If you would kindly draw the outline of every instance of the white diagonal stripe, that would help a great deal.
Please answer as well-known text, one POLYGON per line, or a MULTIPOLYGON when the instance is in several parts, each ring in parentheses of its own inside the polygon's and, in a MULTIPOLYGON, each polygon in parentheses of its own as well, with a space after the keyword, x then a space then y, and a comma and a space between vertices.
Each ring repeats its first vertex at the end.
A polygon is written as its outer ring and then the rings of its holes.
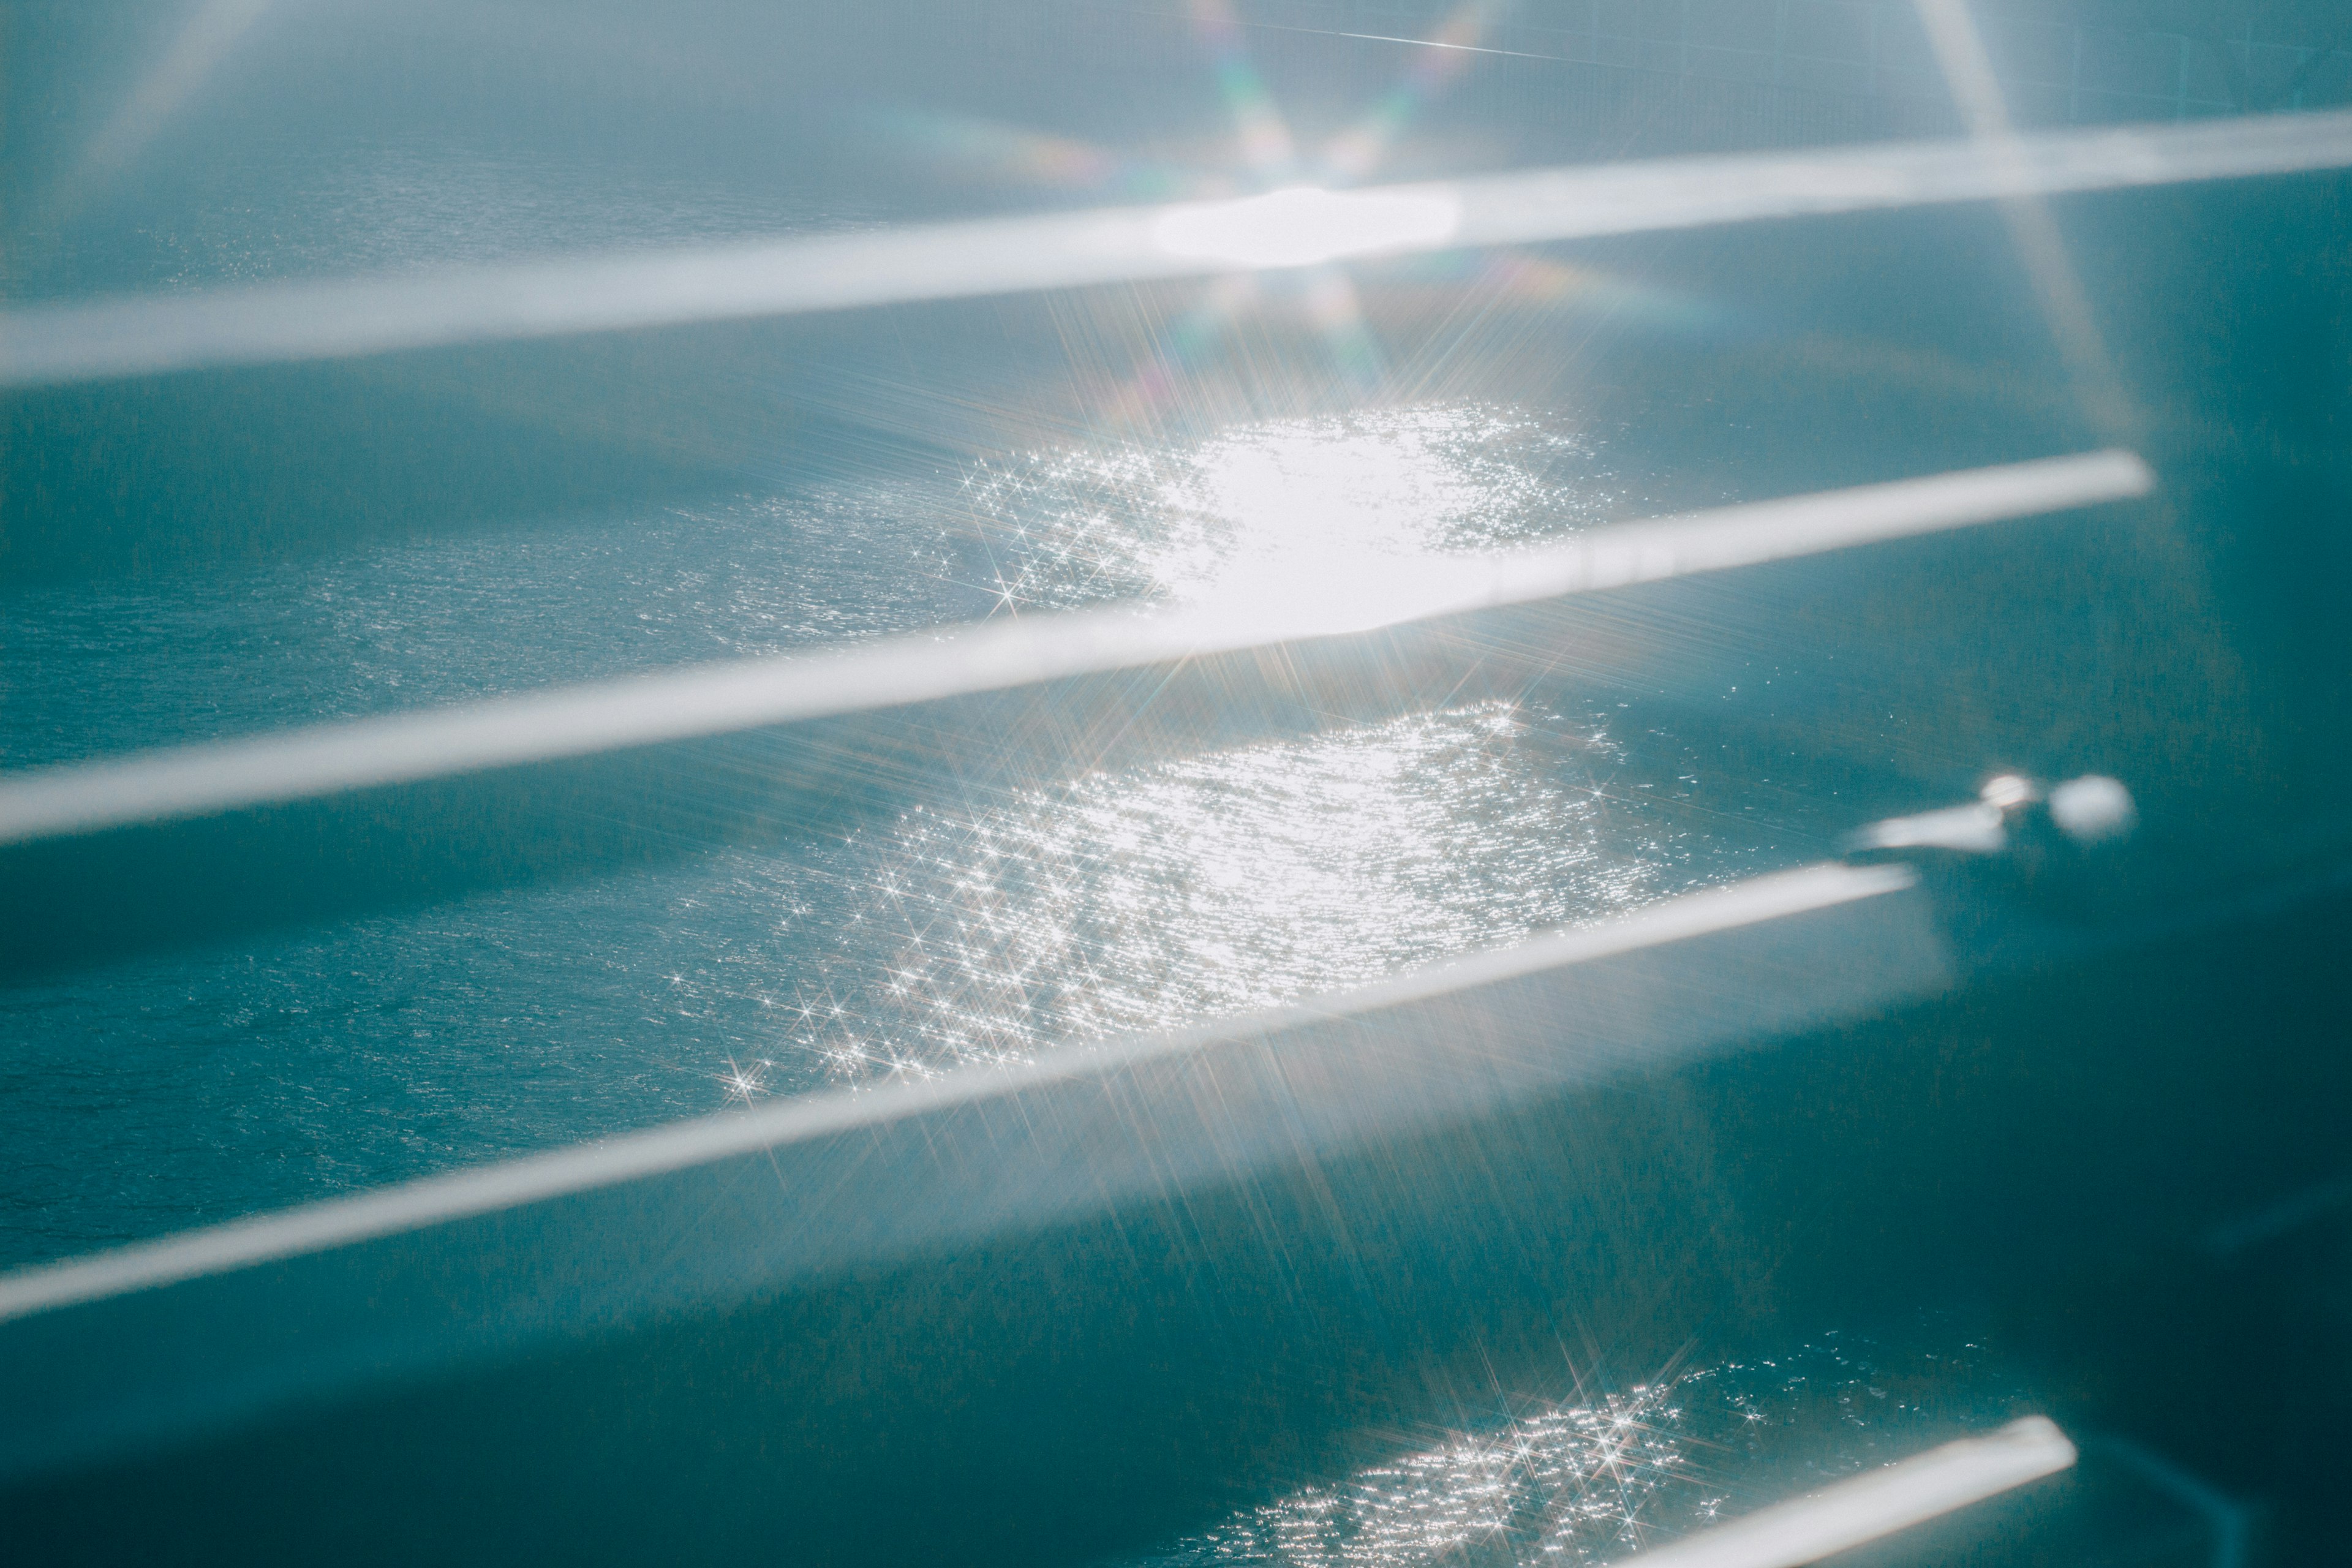
POLYGON ((1969 139, 1582 166, 1282 199, 1142 207, 907 227, 617 257, 551 260, 395 278, 299 282, 26 307, 0 315, 0 384, 43 384, 196 367, 319 359, 473 342, 551 336, 1198 275, 1358 256, 1591 237, 1748 221, 2301 172, 2352 165, 2352 112, 2237 118, 2197 124, 2054 132, 2015 138, 1995 157, 1969 139))
POLYGON ((2075 1446, 2047 1418, 2034 1415, 2012 1422, 1984 1436, 1963 1439, 1763 1510, 1628 1560, 1622 1568, 1797 1568, 1963 1508, 2074 1465, 2075 1446))
POLYGON ((1313 605, 1217 605, 1154 614, 1115 609, 1000 620, 806 654, 710 663, 656 675, 551 690, 0 776, 0 845, 205 815, 365 788, 913 704, 1361 631, 2129 499, 2148 493, 2155 479, 2135 454, 2108 450, 1738 506, 1601 529, 1549 548, 1487 555, 1418 559, 1378 592, 1334 596, 1313 605))

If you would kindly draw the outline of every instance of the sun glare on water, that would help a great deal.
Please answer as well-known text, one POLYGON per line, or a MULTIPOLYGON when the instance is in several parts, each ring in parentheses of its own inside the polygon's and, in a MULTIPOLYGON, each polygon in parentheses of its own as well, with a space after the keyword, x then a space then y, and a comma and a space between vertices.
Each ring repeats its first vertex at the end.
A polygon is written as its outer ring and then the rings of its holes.
POLYGON ((970 488, 975 525, 996 564, 999 601, 1013 611, 1073 608, 1118 597, 1297 616, 1326 609, 1335 617, 1424 589, 1429 580, 1476 552, 1562 536, 1622 505, 1580 435, 1549 427, 1508 409, 1454 404, 1238 426, 1186 447, 1108 447, 1034 455, 978 471, 970 488))
MULTIPOLYGON (((1639 795, 1616 799, 1617 750, 1591 716, 1511 700, 1437 694, 1423 712, 1234 743, 1134 765, 1046 767, 1014 791, 921 807, 846 847, 821 919, 833 936, 788 1014, 792 1054, 850 1080, 1033 1057, 1055 1045, 1279 1003, 1559 926, 1605 918, 1682 885, 1684 850, 1639 795)), ((977 473, 968 490, 1008 611, 1066 609, 1111 599, 1204 608, 1361 605, 1482 549, 1556 536, 1615 506, 1580 439, 1505 409, 1453 405, 1246 426, 1188 447, 1093 448, 1045 454, 977 473)))
POLYGON ((1144 560, 1156 586, 1172 599, 1290 616, 1374 616, 1389 600, 1413 593, 1445 564, 1437 549, 1451 524, 1496 500, 1445 450, 1444 423, 1402 420, 1351 431, 1276 426, 1230 436, 1204 446, 1191 467, 1166 481, 1160 496, 1177 526, 1144 560))

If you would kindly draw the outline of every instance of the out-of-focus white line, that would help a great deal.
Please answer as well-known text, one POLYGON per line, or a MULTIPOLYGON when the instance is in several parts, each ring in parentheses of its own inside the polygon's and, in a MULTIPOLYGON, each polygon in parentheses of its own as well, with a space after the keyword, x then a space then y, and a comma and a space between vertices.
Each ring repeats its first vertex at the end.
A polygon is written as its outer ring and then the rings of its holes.
POLYGON ((2017 138, 1996 158, 1969 140, 1575 167, 1325 195, 1295 216, 1339 230, 1233 248, 1168 244, 1171 214, 1180 236, 1214 220, 1213 204, 1129 208, 808 237, 643 255, 449 270, 414 277, 270 284, 193 293, 26 307, 0 315, 0 384, 41 384, 207 366, 318 359, 488 340, 527 338, 1181 277, 1353 256, 1580 238, 1728 223, 2308 171, 2352 165, 2352 112, 2251 117, 2186 125, 2050 132, 2017 138), (1383 224, 1365 202, 1402 214, 1452 213, 1452 223, 1383 224))
POLYGON ((1457 240, 1468 244, 1528 243, 1739 222, 2304 172, 2352 165, 2352 111, 2319 116, 2276 115, 2173 125, 2022 135, 1996 160, 1974 140, 1870 145, 1794 153, 1632 163, 1497 176, 1459 184, 1463 210, 1457 240))
POLYGON ((1224 604, 1160 613, 1108 610, 1005 619, 806 654, 702 664, 679 670, 227 742, 210 742, 0 776, 0 844, 81 834, 139 823, 188 818, 373 787, 915 704, 1379 628, 2139 497, 2152 489, 2155 477, 2134 453, 2107 450, 1727 508, 1601 529, 1554 547, 1480 556, 1420 558, 1381 588, 1306 605, 1224 604))
POLYGON ((2078 1457, 2074 1445, 2047 1418, 2036 1416, 2017 1420, 1984 1436, 1958 1441, 1772 1507, 1625 1561, 1629 1568, 1799 1568, 2072 1467, 2078 1457))

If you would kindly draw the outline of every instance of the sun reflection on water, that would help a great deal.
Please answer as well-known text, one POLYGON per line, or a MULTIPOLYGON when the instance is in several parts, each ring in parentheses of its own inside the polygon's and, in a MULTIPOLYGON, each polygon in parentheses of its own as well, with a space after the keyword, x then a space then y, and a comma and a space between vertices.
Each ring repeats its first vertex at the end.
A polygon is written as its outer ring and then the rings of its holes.
MULTIPOLYGON (((169 1215, 221 1218, 835 1085, 1038 1055, 1061 1042, 1163 1026, 1339 987, 1813 856, 1845 819, 1724 775, 1702 747, 1567 697, 1476 702, 1430 692, 1423 712, 1271 735, 1108 770, 1077 747, 1007 756, 982 788, 914 777, 900 805, 623 876, 559 879, 334 926, 254 937, 226 963, 211 950, 167 953, 15 994, 0 1011, 15 1053, 7 1207, 37 1219, 0 1238, 7 1262, 151 1233, 169 1215)), ((81 744, 91 681, 106 685, 123 738, 465 700, 497 689, 927 628, 986 614, 1217 598, 1260 580, 1307 595, 1346 571, 1549 538, 1660 507, 1647 477, 1612 473, 1611 449, 1570 420, 1503 405, 1455 404, 1230 426, 1196 440, 1079 446, 1002 460, 940 481, 916 476, 599 526, 434 541, 267 574, 219 597, 55 598, 12 614, 14 696, 4 737, 13 748, 81 744)))
POLYGON ((1417 561, 1563 535, 1616 514, 1626 498, 1583 434, 1504 406, 1453 404, 1244 426, 1188 447, 1111 446, 1031 455, 980 468, 968 486, 974 525, 994 561, 999 602, 1008 609, 1064 608, 1109 596, 1287 605, 1360 594, 1410 576, 1417 561))
MULTIPOLYGON (((1446 703, 1435 693, 1430 711, 1129 767, 1055 775, 1049 762, 1012 798, 926 804, 845 847, 827 896, 786 921, 820 956, 802 963, 775 1058, 815 1061, 838 1082, 1023 1059, 1055 1045, 1274 1005, 1551 929, 1604 919, 1706 878, 1691 870, 1693 836, 1609 788, 1624 759, 1598 717, 1505 700, 1446 703)), ((1101 447, 1035 456, 976 470, 965 489, 1008 613, 1122 599, 1225 605, 1265 601, 1286 609, 1361 599, 1444 555, 1574 531, 1620 502, 1580 437, 1509 409, 1457 405, 1245 426, 1189 447, 1101 447)))
POLYGON ((785 1013, 795 1050, 814 1054, 843 1079, 1025 1058, 1058 1041, 1139 1030, 1265 1005, 1632 908, 1690 880, 1689 847, 1647 810, 1617 802, 1607 786, 1618 755, 1604 733, 1559 714, 1493 700, 1336 731, 1078 777, 982 810, 920 806, 853 849, 838 902, 822 906, 833 940, 785 1013))
POLYGON ((1392 576, 1444 542, 1449 524, 1517 500, 1451 461, 1445 438, 1470 436, 1460 418, 1397 419, 1374 431, 1333 432, 1310 428, 1260 429, 1209 444, 1192 471, 1168 481, 1162 492, 1178 526, 1145 557, 1156 584, 1170 595, 1188 600, 1237 595, 1277 600, 1346 588, 1375 576, 1392 576))
POLYGON ((1442 1563, 1469 1568, 1615 1563, 1636 1552, 2006 1418, 2018 1393, 1990 1369, 1980 1348, 1931 1332, 1925 1346, 1853 1345, 1834 1334, 1771 1359, 1727 1363, 1589 1401, 1526 1403, 1508 1417, 1444 1437, 1391 1461, 1305 1487, 1130 1564, 1129 1568, 1412 1568, 1442 1563))

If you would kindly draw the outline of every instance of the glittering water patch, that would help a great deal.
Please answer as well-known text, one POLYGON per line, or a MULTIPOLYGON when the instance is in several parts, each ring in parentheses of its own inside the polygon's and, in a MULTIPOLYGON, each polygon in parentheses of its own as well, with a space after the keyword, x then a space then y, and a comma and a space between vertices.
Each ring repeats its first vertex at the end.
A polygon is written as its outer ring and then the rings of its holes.
POLYGON ((1024 454, 976 467, 963 486, 975 529, 992 551, 992 587, 1006 607, 1061 609, 1109 595, 1197 601, 1229 595, 1315 595, 1363 573, 1388 571, 1416 555, 1494 548, 1560 535, 1640 509, 1638 497, 1601 459, 1594 441, 1571 425, 1502 405, 1433 405, 1240 426, 1188 447, 1103 446, 1024 454))
MULTIPOLYGON (((935 791, 918 807, 636 872, 489 892, 460 901, 135 959, 0 995, 0 1134, 16 1158, 0 1178, 0 1261, 21 1261, 614 1133, 764 1097, 1030 1058, 1063 1044, 1281 1004, 1808 857, 1822 840, 1755 817, 1691 810, 1692 757, 1631 750, 1604 712, 1426 696, 1428 710, 1108 771, 1046 758, 985 792, 935 791)), ((1103 603, 1306 594, 1349 572, 1567 532, 1644 508, 1570 422, 1496 405, 1454 404, 1238 426, 1191 442, 1074 447, 929 474, 356 552, 239 577, 0 595, 0 761, 10 766, 915 629, 978 616, 1103 603)))
POLYGON ((1496 1419, 1446 1435, 1423 1447, 1333 1480, 1305 1486, 1131 1563, 1134 1568, 1546 1568, 1558 1564, 1606 1563, 1762 1506, 1994 1425, 2029 1407, 2018 1378, 1977 1343, 1951 1336, 1894 1348, 1831 1333, 1782 1356, 1727 1362, 1581 1401, 1525 1401, 1496 1419))
POLYGON ((847 897, 798 918, 832 925, 793 1008, 804 1027, 790 1043, 847 1079, 1025 1058, 1057 1041, 1149 1029, 1260 1007, 1560 927, 1601 921, 1696 881, 1748 863, 1753 844, 1718 845, 1618 785, 1622 756, 1596 721, 1504 701, 1488 701, 1076 779, 988 809, 915 809, 842 867, 847 897))

